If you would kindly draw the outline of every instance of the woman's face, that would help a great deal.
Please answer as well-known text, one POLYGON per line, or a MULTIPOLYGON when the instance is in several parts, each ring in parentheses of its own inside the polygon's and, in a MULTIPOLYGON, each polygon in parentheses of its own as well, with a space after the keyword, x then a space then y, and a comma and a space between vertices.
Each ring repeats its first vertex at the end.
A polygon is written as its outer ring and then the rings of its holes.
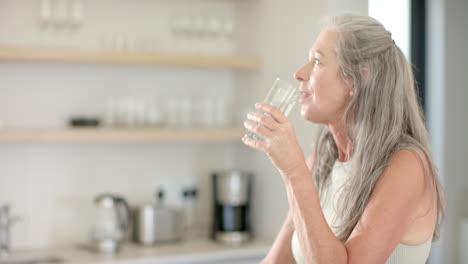
POLYGON ((351 87, 345 83, 340 76, 340 70, 334 48, 338 38, 338 33, 329 30, 325 30, 319 34, 309 53, 309 58, 308 62, 295 72, 295 79, 300 82, 300 89, 301 95, 299 102, 301 105, 301 116, 305 119, 315 123, 329 124, 336 122, 341 119, 348 103, 351 97, 350 95, 351 87))

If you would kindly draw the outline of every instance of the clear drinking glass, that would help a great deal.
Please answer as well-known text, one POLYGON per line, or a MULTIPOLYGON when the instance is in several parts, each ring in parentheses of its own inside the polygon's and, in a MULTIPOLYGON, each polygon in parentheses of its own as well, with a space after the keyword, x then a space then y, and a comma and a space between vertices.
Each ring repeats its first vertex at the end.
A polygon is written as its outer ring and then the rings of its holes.
MULTIPOLYGON (((298 96, 298 87, 291 84, 290 83, 279 78, 276 78, 273 85, 262 102, 276 107, 286 116, 288 116, 295 104, 297 100, 298 96)), ((263 138, 259 136, 254 133, 249 132, 247 135, 251 138, 255 140, 263 140, 263 138)))

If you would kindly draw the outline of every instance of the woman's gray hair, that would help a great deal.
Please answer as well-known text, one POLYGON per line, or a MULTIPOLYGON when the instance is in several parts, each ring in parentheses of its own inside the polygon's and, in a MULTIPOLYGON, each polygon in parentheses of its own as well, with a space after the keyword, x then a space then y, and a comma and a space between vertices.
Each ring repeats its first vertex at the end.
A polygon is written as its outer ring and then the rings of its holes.
MULTIPOLYGON (((437 224, 432 238, 437 241, 444 208, 442 189, 438 179, 429 145, 428 137, 417 95, 411 66, 400 49, 394 42, 391 35, 379 21, 367 16, 343 15, 331 19, 326 28, 339 34, 335 50, 341 70, 340 77, 345 81, 353 82, 354 94, 346 110, 344 117, 349 136, 353 143, 353 154, 350 160, 350 179, 345 185, 336 210, 342 222, 337 226, 338 230, 337 236, 343 243, 348 239, 368 203, 375 185, 385 169, 392 154, 403 149, 411 149, 420 157, 425 173, 427 187, 435 188, 437 203, 437 224)), ((321 197, 329 185, 331 172, 338 157, 338 151, 333 136, 326 126, 324 127, 316 143, 316 158, 311 171, 321 197)))

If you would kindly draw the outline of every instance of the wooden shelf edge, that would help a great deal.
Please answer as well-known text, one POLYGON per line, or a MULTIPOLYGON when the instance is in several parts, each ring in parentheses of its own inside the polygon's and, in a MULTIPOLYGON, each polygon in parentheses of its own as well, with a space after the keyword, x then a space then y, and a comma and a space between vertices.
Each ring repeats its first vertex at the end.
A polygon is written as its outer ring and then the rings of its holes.
POLYGON ((201 142, 240 141, 245 131, 243 128, 227 128, 205 129, 158 129, 154 128, 142 129, 122 129, 100 128, 79 128, 75 129, 0 129, 0 143, 121 143, 144 142, 201 142))
POLYGON ((163 53, 122 52, 110 51, 104 51, 87 49, 71 48, 38 47, 16 46, 4 46, 0 45, 0 61, 15 61, 38 62, 80 63, 105 64, 153 65, 160 65, 184 67, 215 68, 227 68, 245 70, 255 70, 260 68, 262 63, 259 58, 251 56, 234 56, 212 55, 177 54, 163 53))

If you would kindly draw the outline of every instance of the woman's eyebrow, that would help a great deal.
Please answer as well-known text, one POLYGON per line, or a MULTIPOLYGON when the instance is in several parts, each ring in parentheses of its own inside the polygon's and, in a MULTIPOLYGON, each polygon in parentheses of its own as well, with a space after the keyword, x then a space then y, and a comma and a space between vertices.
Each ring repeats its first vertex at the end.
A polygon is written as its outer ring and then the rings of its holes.
POLYGON ((322 57, 325 57, 323 53, 319 50, 317 50, 314 52, 322 57))
POLYGON ((309 58, 313 57, 314 54, 317 54, 321 56, 321 57, 325 57, 323 53, 319 50, 310 50, 309 53, 309 58))

